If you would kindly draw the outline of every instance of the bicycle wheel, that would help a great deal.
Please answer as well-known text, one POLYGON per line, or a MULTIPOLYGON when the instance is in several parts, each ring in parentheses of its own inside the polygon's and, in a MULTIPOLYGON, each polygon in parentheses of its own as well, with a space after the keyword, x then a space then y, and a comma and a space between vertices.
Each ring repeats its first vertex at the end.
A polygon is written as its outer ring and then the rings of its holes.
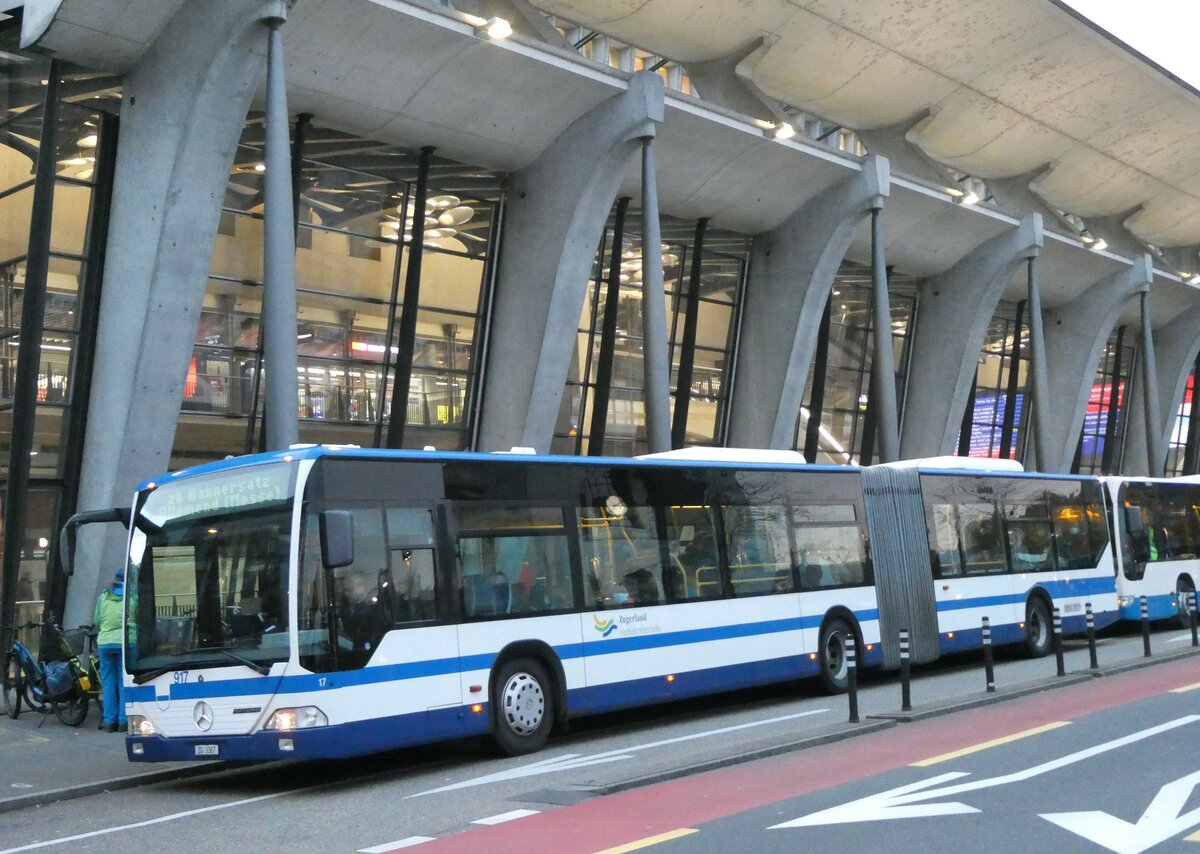
POLYGON ((4 668, 0 681, 5 711, 11 718, 16 719, 20 714, 23 689, 22 678, 23 674, 15 654, 10 651, 5 655, 4 668))
POLYGON ((77 689, 72 697, 64 701, 54 703, 54 712, 61 722, 72 727, 79 727, 86 719, 88 713, 89 699, 87 695, 77 689))

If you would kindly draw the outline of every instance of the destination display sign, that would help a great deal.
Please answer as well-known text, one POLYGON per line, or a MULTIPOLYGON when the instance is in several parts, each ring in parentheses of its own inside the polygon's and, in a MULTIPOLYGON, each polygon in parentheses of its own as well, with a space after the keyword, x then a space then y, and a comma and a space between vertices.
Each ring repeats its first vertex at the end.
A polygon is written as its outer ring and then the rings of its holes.
POLYGON ((251 509, 256 506, 284 501, 290 496, 294 471, 292 466, 283 463, 251 467, 163 484, 149 498, 142 514, 154 524, 163 525, 167 520, 206 514, 219 514, 230 511, 251 509))

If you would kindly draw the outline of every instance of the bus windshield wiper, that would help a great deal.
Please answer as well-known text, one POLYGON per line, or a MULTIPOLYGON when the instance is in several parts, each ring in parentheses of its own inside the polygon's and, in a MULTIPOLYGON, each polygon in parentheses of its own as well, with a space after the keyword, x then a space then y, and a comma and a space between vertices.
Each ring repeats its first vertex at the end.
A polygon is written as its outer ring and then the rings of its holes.
POLYGON ((261 675, 268 675, 270 671, 270 667, 240 655, 225 647, 217 645, 217 646, 200 647, 189 650, 184 653, 218 652, 250 668, 261 675))
POLYGON ((134 675, 133 680, 134 684, 140 685, 157 677, 172 671, 176 668, 163 667, 165 668, 157 668, 134 675))

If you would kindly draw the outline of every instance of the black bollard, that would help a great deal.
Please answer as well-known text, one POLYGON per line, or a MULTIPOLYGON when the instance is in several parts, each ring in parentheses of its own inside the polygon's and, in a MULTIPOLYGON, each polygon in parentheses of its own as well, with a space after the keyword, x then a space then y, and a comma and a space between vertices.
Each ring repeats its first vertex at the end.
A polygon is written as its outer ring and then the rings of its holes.
POLYGON ((1189 619, 1191 632, 1192 646, 1196 647, 1200 646, 1200 637, 1198 637, 1198 617, 1196 608, 1197 604, 1197 594, 1193 591, 1188 591, 1187 595, 1189 603, 1189 619))
POLYGON ((1085 605, 1086 615, 1086 630, 1089 649, 1090 667, 1094 670, 1098 669, 1098 660, 1096 642, 1095 624, 1092 604, 1088 601, 1085 605))
POLYGON ((849 711, 849 723, 860 723, 857 692, 857 678, 856 643, 853 634, 847 636, 845 649, 847 668, 847 680, 849 711))
POLYGON ((1064 659, 1062 623, 1061 613, 1059 608, 1056 605, 1053 609, 1052 619, 1053 631, 1053 644, 1055 653, 1057 669, 1057 676, 1061 677, 1066 675, 1064 659))
POLYGON ((982 616, 982 640, 986 679, 986 692, 995 692, 994 667, 990 621, 988 616, 982 616))
POLYGON ((1148 600, 1146 596, 1140 596, 1140 615, 1144 652, 1144 657, 1151 657, 1150 631, 1148 607, 1148 600))
POLYGON ((901 711, 911 711, 909 630, 903 627, 899 632, 900 671, 901 675, 902 699, 901 711))

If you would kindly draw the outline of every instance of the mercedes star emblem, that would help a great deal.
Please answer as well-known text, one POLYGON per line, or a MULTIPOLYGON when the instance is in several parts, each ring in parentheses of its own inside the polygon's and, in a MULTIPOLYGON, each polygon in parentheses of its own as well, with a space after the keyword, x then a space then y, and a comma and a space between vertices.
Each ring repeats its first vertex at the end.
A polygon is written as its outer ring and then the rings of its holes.
POLYGON ((193 718, 196 725, 201 731, 207 732, 212 728, 214 721, 214 715, 212 707, 206 702, 202 701, 196 704, 193 714, 193 718))

